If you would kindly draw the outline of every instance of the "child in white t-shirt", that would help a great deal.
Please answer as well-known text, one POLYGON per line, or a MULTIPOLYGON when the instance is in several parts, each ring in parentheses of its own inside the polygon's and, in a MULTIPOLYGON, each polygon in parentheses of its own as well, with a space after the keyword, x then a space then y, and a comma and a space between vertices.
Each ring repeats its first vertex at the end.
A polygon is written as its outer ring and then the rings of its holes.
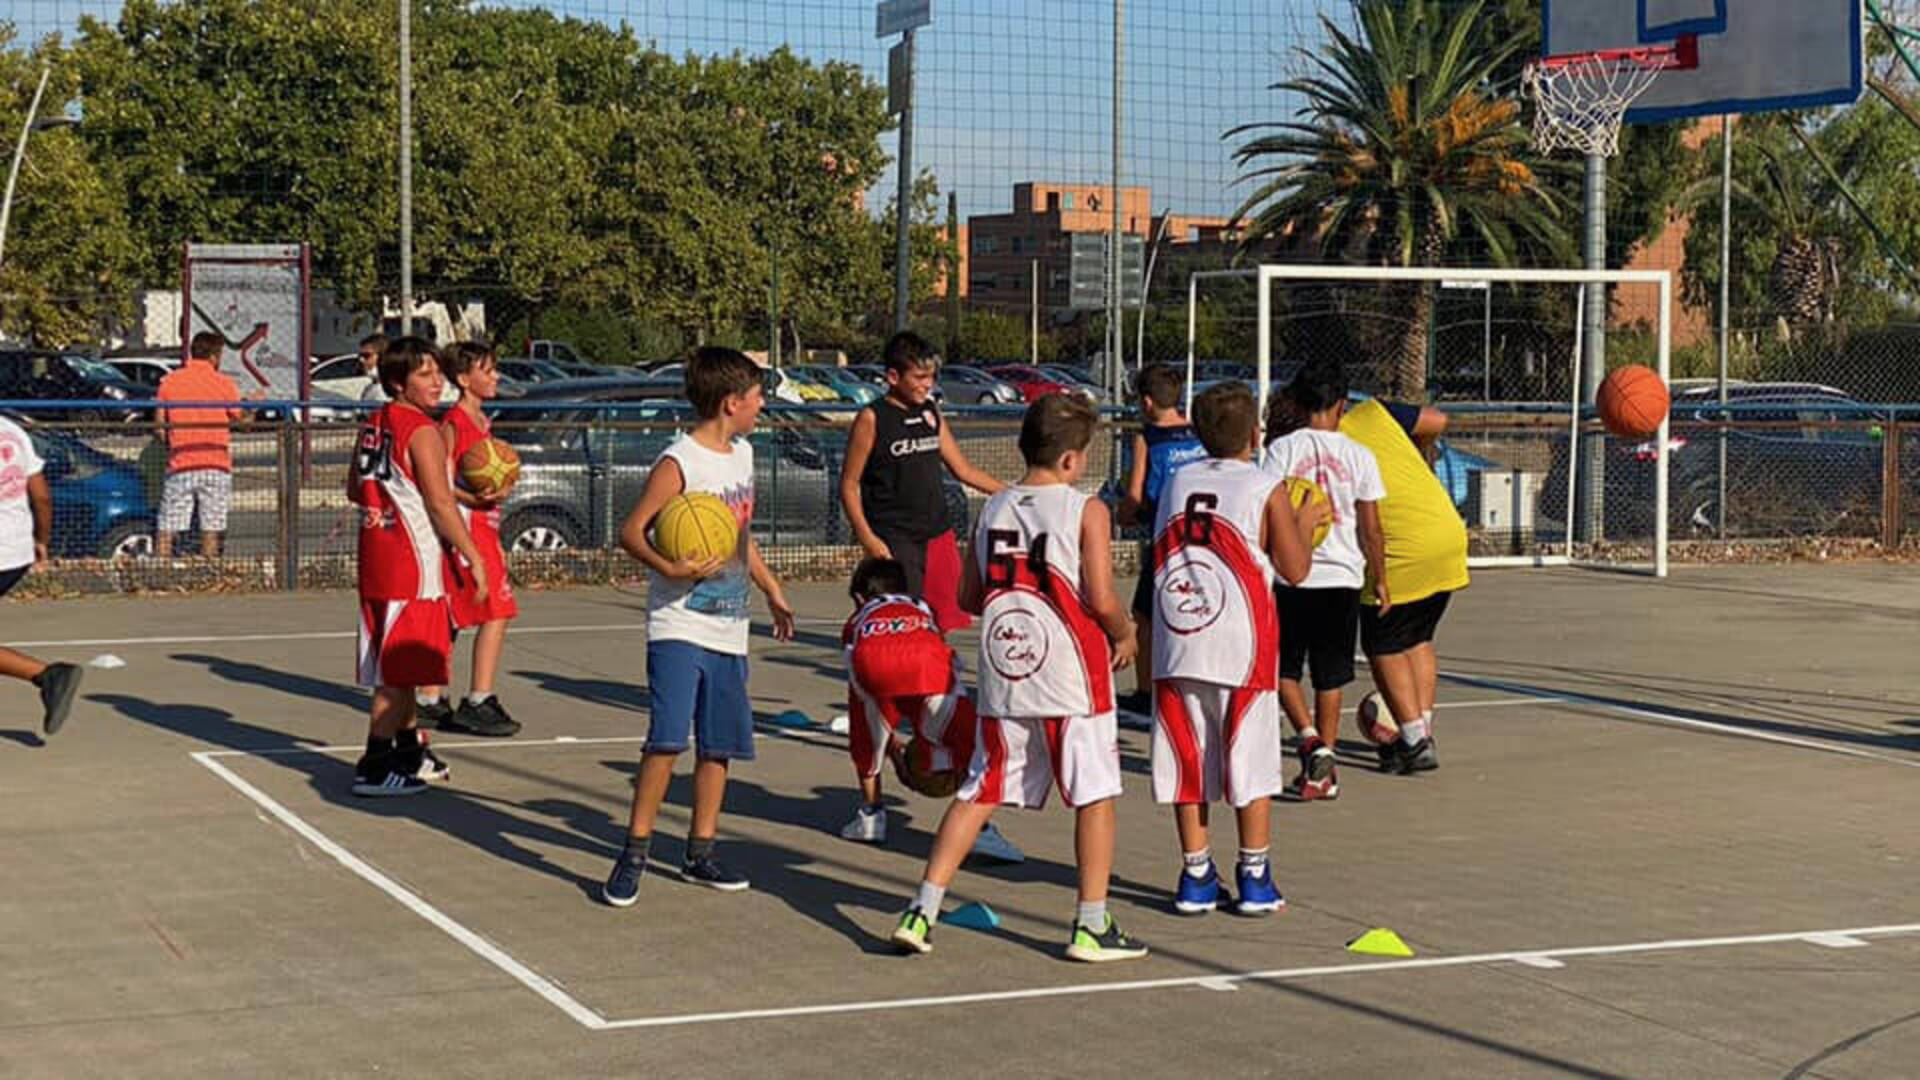
MULTIPOLYGON (((6 594, 35 567, 48 562, 53 514, 51 491, 41 458, 28 434, 11 420, 0 418, 0 597, 6 594)), ((43 733, 50 736, 62 726, 70 710, 81 679, 81 669, 67 662, 45 663, 34 657, 0 646, 0 675, 29 682, 38 690, 43 706, 43 733)))
MULTIPOLYGON (((1279 686, 1282 703, 1300 740, 1301 771, 1283 795, 1300 801, 1337 798, 1338 788, 1334 763, 1343 687, 1353 679, 1362 586, 1371 578, 1376 583, 1383 612, 1391 603, 1384 590, 1384 542, 1376 503, 1387 495, 1373 452, 1337 430, 1348 399, 1347 383, 1338 363, 1310 364, 1282 393, 1276 415, 1292 415, 1305 424, 1272 439, 1263 453, 1260 467, 1281 477, 1308 479, 1329 497, 1334 519, 1325 540, 1314 550, 1310 572, 1297 588, 1276 588, 1281 624, 1279 686), (1301 681, 1310 661, 1315 694, 1311 719, 1301 681)), ((1270 416, 1269 438, 1279 432, 1270 416)))

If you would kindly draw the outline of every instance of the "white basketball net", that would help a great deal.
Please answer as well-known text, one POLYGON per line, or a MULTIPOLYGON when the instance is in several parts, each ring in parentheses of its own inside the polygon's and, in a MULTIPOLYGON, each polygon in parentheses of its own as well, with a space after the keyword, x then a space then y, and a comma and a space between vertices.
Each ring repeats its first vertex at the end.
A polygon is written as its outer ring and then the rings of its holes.
POLYGON ((1532 133, 1534 146, 1544 154, 1565 148, 1610 157, 1617 151, 1619 133, 1626 110, 1652 83, 1661 70, 1673 64, 1671 51, 1647 49, 1552 58, 1526 66, 1523 82, 1535 105, 1532 133))

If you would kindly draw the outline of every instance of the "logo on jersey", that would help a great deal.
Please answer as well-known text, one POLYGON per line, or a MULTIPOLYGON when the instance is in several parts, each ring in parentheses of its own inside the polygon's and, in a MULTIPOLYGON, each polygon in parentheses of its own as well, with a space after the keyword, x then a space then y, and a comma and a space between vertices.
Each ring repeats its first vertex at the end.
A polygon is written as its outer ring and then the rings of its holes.
POLYGON ((890 454, 895 458, 930 452, 937 452, 940 448, 941 439, 937 436, 927 436, 915 439, 899 439, 890 444, 890 454))
POLYGON ((1028 608, 1013 608, 996 615, 985 632, 986 649, 989 661, 998 675, 1013 681, 1023 680, 1037 673, 1047 659, 1049 638, 1039 616, 1028 608))
POLYGON ((859 628, 859 636, 863 638, 876 636, 900 634, 918 631, 929 631, 933 629, 931 621, 924 616, 897 616, 884 618, 874 618, 864 621, 859 628))
POLYGON ((1171 632, 1183 635, 1196 633, 1212 625, 1225 610, 1227 577, 1209 562, 1200 561, 1189 553, 1167 565, 1158 576, 1158 605, 1162 620, 1171 632))

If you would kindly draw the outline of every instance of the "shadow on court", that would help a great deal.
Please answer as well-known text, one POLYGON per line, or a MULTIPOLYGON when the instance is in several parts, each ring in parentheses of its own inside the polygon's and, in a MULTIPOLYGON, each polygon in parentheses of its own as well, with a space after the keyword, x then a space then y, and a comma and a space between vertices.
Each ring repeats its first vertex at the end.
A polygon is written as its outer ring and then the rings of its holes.
POLYGON ((344 706, 364 713, 368 707, 369 695, 364 689, 349 684, 320 679, 290 671, 213 655, 194 653, 177 653, 170 656, 171 660, 202 665, 213 675, 237 683, 265 688, 327 704, 344 706))

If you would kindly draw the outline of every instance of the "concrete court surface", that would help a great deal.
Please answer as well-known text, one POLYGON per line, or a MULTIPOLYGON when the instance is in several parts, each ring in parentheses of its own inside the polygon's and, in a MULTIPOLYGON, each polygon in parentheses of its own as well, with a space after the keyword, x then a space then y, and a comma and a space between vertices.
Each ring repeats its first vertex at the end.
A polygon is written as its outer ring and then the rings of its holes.
MULTIPOLYGON (((43 746, 27 692, 0 686, 0 1076, 1007 1076, 1899 1076, 1920 1073, 1920 681, 1912 674, 1920 578, 1911 567, 1680 568, 1667 583, 1584 570, 1483 572, 1442 625, 1441 770, 1413 778, 1379 776, 1351 745, 1338 803, 1276 806, 1275 864, 1290 909, 1270 919, 1174 917, 1166 904, 1178 865, 1168 814, 1150 802, 1143 733, 1122 733, 1129 788, 1122 804, 1112 910, 1157 951, 1147 961, 1093 968, 1060 959, 1074 895, 1070 814, 1003 812, 996 820, 1032 857, 1023 867, 965 867, 948 901, 986 900, 1004 919, 994 933, 940 927, 931 956, 896 958, 882 941, 916 879, 941 807, 915 795, 898 800, 888 848, 860 848, 834 836, 853 804, 850 770, 839 737, 764 727, 759 759, 734 771, 721 854, 754 877, 752 892, 725 896, 650 875, 635 909, 607 909, 596 892, 620 837, 644 713, 643 600, 615 589, 525 593, 501 691, 527 729, 512 741, 439 740, 454 782, 412 800, 358 801, 345 792, 364 727, 364 695, 351 687, 351 595, 109 599, 0 605, 6 638, 50 658, 121 657, 126 667, 91 670, 68 728, 43 746), (1342 944, 1374 925, 1395 928, 1418 953, 1412 961, 1349 955, 1342 944)), ((795 586, 804 639, 790 646, 756 638, 752 690, 759 711, 841 712, 837 642, 842 590, 795 586)), ((688 788, 677 782, 654 849, 677 865, 688 788)), ((1221 814, 1213 848, 1231 860, 1231 816, 1221 814)))

